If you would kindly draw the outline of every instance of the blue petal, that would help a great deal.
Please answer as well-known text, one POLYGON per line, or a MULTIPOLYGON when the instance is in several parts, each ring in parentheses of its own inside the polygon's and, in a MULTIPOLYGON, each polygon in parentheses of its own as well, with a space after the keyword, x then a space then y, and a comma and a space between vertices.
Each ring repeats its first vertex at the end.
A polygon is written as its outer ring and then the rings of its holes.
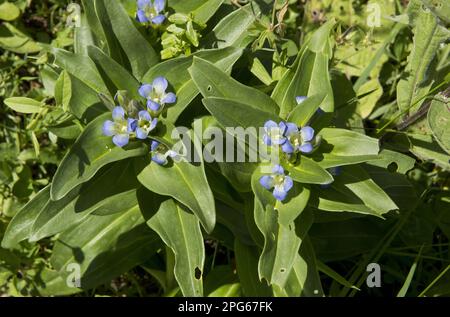
POLYGON ((138 10, 136 16, 136 20, 141 23, 145 23, 149 22, 149 21, 144 11, 142 10, 138 10))
POLYGON ((298 128, 296 124, 288 122, 287 124, 286 122, 286 127, 287 127, 285 132, 285 136, 289 137, 291 135, 298 132, 298 128))
POLYGON ((259 181, 261 185, 265 188, 269 190, 272 188, 273 188, 273 177, 268 175, 265 175, 261 177, 259 181))
POLYGON ((158 25, 163 23, 165 19, 165 16, 163 15, 159 15, 157 16, 153 18, 152 18, 151 22, 152 20, 152 23, 158 25))
POLYGON ((302 128, 301 131, 302 140, 305 142, 310 142, 314 137, 314 133, 315 133, 314 129, 309 126, 306 126, 302 128))
POLYGON ((334 176, 339 176, 341 174, 342 170, 340 166, 335 167, 329 168, 329 172, 334 176))
POLYGON ((104 122, 103 126, 102 131, 105 136, 113 136, 115 133, 115 123, 113 121, 109 120, 108 120, 104 122))
POLYGON ((308 98, 305 96, 297 96, 296 99, 297 104, 300 104, 308 98))
POLYGON ((136 137, 139 139, 145 140, 148 136, 148 132, 142 128, 138 127, 136 130, 136 137))
POLYGON ((125 112, 123 108, 119 106, 118 106, 114 108, 112 113, 112 117, 114 120, 115 121, 123 120, 125 116, 125 112))
POLYGON ((273 166, 272 172, 275 174, 280 174, 278 175, 284 174, 284 170, 282 166, 278 164, 277 164, 273 166))
POLYGON ((153 140, 151 143, 151 150, 152 152, 156 150, 160 143, 156 141, 153 140))
POLYGON ((148 110, 149 109, 153 111, 158 111, 160 109, 160 105, 157 103, 151 100, 148 100, 147 103, 148 110))
POLYGON ((162 98, 161 102, 164 104, 170 104, 175 103, 177 99, 175 94, 171 92, 169 93, 168 93, 162 98))
POLYGON ((149 123, 152 119, 150 115, 147 110, 143 110, 138 113, 139 120, 144 121, 148 121, 149 123))
POLYGON ((142 10, 143 10, 148 6, 151 4, 150 0, 138 0, 137 3, 138 8, 142 10))
POLYGON ((154 5, 153 3, 156 12, 158 13, 164 10, 165 8, 165 0, 154 0, 154 5))
POLYGON ((149 98, 153 89, 152 85, 148 84, 143 84, 139 89, 139 94, 144 98, 149 98))
POLYGON ((152 161, 153 161, 160 165, 165 165, 167 163, 167 159, 165 155, 164 155, 160 153, 156 152, 152 154, 152 161))
POLYGON ((304 153, 311 153, 313 149, 313 147, 311 143, 305 143, 303 144, 299 147, 299 150, 304 153))
POLYGON ((287 193, 283 188, 279 186, 275 186, 273 193, 273 195, 277 200, 282 201, 286 198, 287 194, 287 193))
POLYGON ((153 88, 158 96, 163 96, 168 86, 168 84, 167 80, 163 77, 158 77, 154 79, 153 84, 153 88))
POLYGON ((294 148, 292 144, 290 144, 292 143, 288 141, 286 142, 282 145, 282 151, 285 153, 290 154, 294 152, 294 148))
POLYGON ((158 119, 156 118, 154 118, 151 123, 150 128, 149 126, 149 131, 153 130, 156 126, 158 122, 158 119))
POLYGON ((139 122, 135 119, 129 118, 127 121, 127 132, 130 133, 134 132, 136 130, 138 123, 139 122))
POLYGON ((284 122, 280 122, 279 125, 280 131, 282 135, 286 135, 285 134, 287 130, 287 124, 284 122))
POLYGON ((116 146, 121 147, 122 147, 128 144, 129 140, 129 134, 118 134, 113 137, 113 142, 116 146))
POLYGON ((267 130, 271 130, 270 129, 278 127, 277 123, 272 120, 269 120, 264 124, 264 128, 267 130))
POLYGON ((273 144, 277 145, 281 145, 285 143, 287 142, 285 141, 287 141, 285 137, 281 137, 277 139, 277 138, 271 140, 273 144))
POLYGON ((285 191, 288 192, 291 188, 292 190, 293 185, 293 181, 291 177, 287 176, 286 175, 284 181, 283 186, 285 191))
POLYGON ((271 143, 271 138, 268 136, 270 135, 264 134, 263 139, 264 144, 265 144, 270 146, 272 142, 271 143))

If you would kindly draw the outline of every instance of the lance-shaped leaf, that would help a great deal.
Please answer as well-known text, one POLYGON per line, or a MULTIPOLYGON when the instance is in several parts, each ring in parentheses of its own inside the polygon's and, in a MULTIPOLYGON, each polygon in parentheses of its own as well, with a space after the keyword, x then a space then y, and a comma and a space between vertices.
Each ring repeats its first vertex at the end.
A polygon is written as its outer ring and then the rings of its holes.
POLYGON ((296 105, 296 96, 302 96, 324 95, 326 96, 320 107, 326 112, 333 112, 334 108, 333 94, 328 66, 330 55, 329 56, 330 45, 321 45, 321 43, 328 39, 330 31, 335 22, 329 21, 316 31, 313 35, 310 43, 300 50, 296 59, 293 65, 283 76, 276 86, 272 94, 272 98, 277 102, 280 107, 280 118, 286 118, 296 105))
POLYGON ((345 165, 350 165, 375 160, 379 159, 379 141, 376 139, 354 131, 334 128, 323 128, 319 134, 322 138, 320 148, 311 156, 321 167, 326 168, 345 165))
POLYGON ((17 246, 22 241, 26 239, 30 236, 32 227, 39 213, 44 207, 50 199, 50 186, 48 186, 42 190, 19 211, 13 218, 10 222, 3 237, 1 245, 4 248, 13 248, 17 246))
POLYGON ((244 48, 250 43, 253 38, 249 33, 249 29, 255 21, 260 11, 255 1, 252 3, 242 7, 223 18, 206 37, 204 43, 204 47, 209 48, 239 47, 244 48))
POLYGON ((231 69, 234 64, 242 54, 242 50, 236 48, 230 47, 228 48, 199 51, 188 57, 181 57, 162 62, 151 68, 144 76, 141 82, 150 83, 158 76, 162 76, 167 79, 177 96, 177 100, 175 104, 167 107, 167 114, 164 114, 170 122, 175 122, 178 117, 198 94, 199 92, 187 69, 191 66, 195 56, 207 60, 226 73, 231 71, 231 69))
POLYGON ((273 296, 270 288, 265 281, 260 281, 258 274, 258 260, 259 256, 258 249, 254 245, 250 246, 243 243, 238 239, 235 239, 234 249, 236 260, 236 267, 239 278, 244 295, 248 297, 264 297, 273 296))
POLYGON ((264 93, 254 88, 242 84, 232 78, 220 69, 209 62, 194 56, 194 60, 189 72, 197 87, 205 98, 214 97, 235 101, 249 106, 255 109, 275 114, 277 114, 279 110, 277 104, 268 96, 264 93))
POLYGON ((136 200, 136 189, 141 185, 137 182, 133 168, 133 160, 124 160, 119 162, 107 165, 101 170, 89 181, 83 184, 60 200, 54 201, 50 200, 42 210, 33 225, 31 234, 30 241, 37 241, 41 239, 64 231, 82 221, 92 213, 103 214, 111 214, 123 210, 123 204, 127 204, 131 200, 136 200), (113 182, 116 186, 110 186, 113 182))
POLYGON ((129 94, 129 96, 136 99, 139 98, 138 90, 140 85, 138 81, 124 68, 119 64, 96 47, 90 45, 87 49, 89 56, 95 63, 100 72, 104 74, 114 85, 114 90, 111 94, 115 94, 115 91, 120 90, 126 90, 129 94))
POLYGON ((404 72, 405 76, 398 82, 397 89, 397 102, 400 110, 406 114, 415 112, 421 105, 423 101, 423 97, 428 93, 433 83, 433 71, 430 67, 440 44, 450 36, 450 31, 439 23, 438 19, 432 12, 423 10, 420 6, 416 11, 417 16, 414 22, 415 25, 413 30, 414 36, 413 48, 408 59, 408 64, 404 72))
MULTIPOLYGON (((450 115, 449 106, 442 100, 436 99, 432 101, 428 115, 428 124, 435 138, 439 144, 446 152, 450 154, 450 115)), ((443 98, 438 95, 437 99, 438 98, 443 98)))
POLYGON ((284 288, 274 287, 274 294, 277 296, 296 297, 301 296, 311 297, 315 296, 320 297, 324 296, 324 295, 319 274, 314 250, 307 236, 303 242, 298 255, 296 257, 294 263, 293 268, 285 285, 284 288))
POLYGON ((339 175, 335 176, 335 180, 331 187, 334 191, 334 199, 333 192, 328 189, 321 190, 319 196, 320 201, 318 208, 323 210, 338 211, 347 211, 373 215, 382 218, 382 215, 392 210, 398 210, 397 206, 387 194, 374 182, 363 168, 355 165, 342 167, 339 175), (342 199, 348 199, 343 202, 342 199))
POLYGON ((308 125, 311 119, 316 113, 322 103, 325 99, 327 95, 321 94, 309 97, 299 105, 295 106, 292 111, 289 115, 287 121, 292 122, 296 124, 301 127, 308 125))
POLYGON ((119 1, 104 1, 104 3, 114 34, 127 57, 133 74, 137 79, 141 79, 148 70, 158 62, 159 58, 155 51, 146 39, 133 24, 130 18, 125 10, 122 6, 119 1))
POLYGON ((294 164, 287 164, 286 168, 293 180, 300 183, 313 184, 329 184, 333 182, 333 178, 331 174, 317 163, 311 159, 303 155, 300 158, 298 163, 294 164))
POLYGON ((55 64, 59 66, 80 80, 86 85, 92 89, 97 93, 110 94, 102 78, 98 72, 94 63, 88 56, 83 55, 79 54, 75 54, 65 50, 56 48, 52 48, 51 52, 55 55, 55 64))
MULTIPOLYGON (((123 205, 123 211, 109 215, 91 215, 72 229, 64 232, 58 239, 55 246, 50 260, 52 265, 58 272, 64 283, 69 279, 74 270, 74 264, 79 264, 81 276, 80 285, 82 289, 89 289, 109 281, 114 278, 149 259, 160 248, 162 243, 157 234, 146 225, 144 215, 147 211, 141 210, 136 200, 130 202, 127 206, 123 205)), ((153 198, 152 194, 147 192, 146 196, 153 198)))
POLYGON ((175 257, 175 264, 174 271, 176 279, 184 296, 203 296, 203 268, 205 257, 203 238, 197 217, 187 211, 180 205, 175 203, 171 198, 162 203, 158 211, 147 223, 150 227, 157 232, 166 245, 170 247, 174 253, 175 257))
POLYGON ((132 142, 124 148, 117 147, 112 142, 111 137, 104 136, 102 132, 102 124, 112 115, 108 113, 101 116, 96 119, 89 124, 63 159, 54 177, 51 188, 51 196, 53 200, 59 200, 77 186, 91 179, 99 169, 107 164, 117 161, 132 157, 140 156, 148 153, 148 148, 143 142, 132 142))
POLYGON ((138 176, 138 180, 147 188, 154 192, 163 195, 171 196, 192 210, 208 233, 212 232, 216 220, 214 198, 205 175, 201 145, 201 141, 192 133, 195 138, 191 147, 196 152, 196 156, 200 162, 192 163, 184 161, 174 162, 165 166, 161 166, 153 162, 146 167, 138 176))

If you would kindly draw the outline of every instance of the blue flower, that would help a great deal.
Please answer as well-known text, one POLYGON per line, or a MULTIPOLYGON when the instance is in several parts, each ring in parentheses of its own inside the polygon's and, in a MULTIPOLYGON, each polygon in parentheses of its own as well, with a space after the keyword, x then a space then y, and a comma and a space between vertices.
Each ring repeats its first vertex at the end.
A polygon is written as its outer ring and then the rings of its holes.
POLYGON ((315 133, 314 129, 309 126, 306 126, 300 129, 297 128, 294 124, 288 123, 289 127, 285 133, 287 140, 282 146, 283 152, 290 154, 294 152, 299 151, 303 153, 310 153, 313 151, 314 147, 312 143, 314 139, 314 135, 315 133))
POLYGON ((137 2, 138 10, 136 16, 137 21, 141 23, 145 23, 150 22, 157 25, 162 24, 165 19, 165 15, 161 14, 165 7, 165 0, 138 0, 137 2))
POLYGON ((165 93, 168 86, 167 80, 163 77, 158 77, 154 79, 153 84, 143 84, 139 89, 139 94, 143 97, 147 99, 147 108, 152 111, 157 111, 166 104, 176 103, 176 96, 173 92, 165 93))
POLYGON ((133 126, 134 124, 134 130, 136 134, 136 138, 141 139, 146 139, 151 131, 156 127, 158 121, 157 118, 152 119, 150 115, 147 110, 143 110, 138 113, 138 119, 134 119, 133 126))
POLYGON ((297 96, 296 99, 296 101, 298 105, 305 101, 307 98, 306 96, 297 96))
POLYGON ((168 157, 174 158, 178 156, 178 155, 179 154, 172 150, 169 150, 165 145, 160 143, 156 141, 152 141, 151 146, 151 160, 160 165, 166 165, 168 162, 168 157))
POLYGON ((265 133, 263 137, 263 140, 265 144, 270 146, 273 145, 280 145, 285 143, 286 141, 285 133, 287 129, 286 123, 282 122, 281 121, 278 125, 275 121, 269 120, 264 125, 264 129, 265 133))
POLYGON ((268 190, 271 190, 273 187, 273 195, 277 200, 282 201, 286 198, 288 192, 293 186, 293 182, 292 178, 284 174, 284 170, 282 166, 278 165, 275 165, 272 170, 272 175, 265 175, 261 177, 259 181, 262 186, 268 190))
POLYGON ((125 119, 125 110, 120 106, 118 106, 113 109, 112 115, 113 121, 109 120, 105 121, 103 125, 103 129, 102 130, 104 135, 109 136, 113 136, 112 142, 118 147, 122 147, 128 144, 129 141, 130 133, 133 133, 135 128, 134 123, 134 119, 125 119))

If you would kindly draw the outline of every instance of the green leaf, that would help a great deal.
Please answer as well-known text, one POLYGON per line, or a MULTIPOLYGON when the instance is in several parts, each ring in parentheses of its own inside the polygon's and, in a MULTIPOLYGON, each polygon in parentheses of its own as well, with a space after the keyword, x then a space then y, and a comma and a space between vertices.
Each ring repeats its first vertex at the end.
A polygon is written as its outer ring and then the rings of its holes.
POLYGON ((30 241, 37 241, 43 238, 48 237, 61 232, 82 221, 92 213, 111 214, 123 210, 123 206, 132 203, 136 202, 136 189, 139 185, 134 174, 134 160, 125 160, 113 164, 107 165, 90 180, 58 201, 49 201, 40 212, 33 225, 31 234, 30 241), (109 185, 113 183, 117 184, 114 187, 109 185), (95 195, 91 194, 95 191, 95 195))
POLYGON ((188 57, 181 57, 162 62, 150 69, 143 77, 142 82, 151 83, 156 77, 161 76, 165 77, 176 92, 177 100, 175 104, 168 107, 166 117, 171 122, 175 122, 179 116, 191 102, 197 96, 199 92, 190 75, 188 69, 192 64, 194 56, 207 60, 223 71, 229 72, 234 64, 242 54, 242 50, 230 47, 229 48, 209 50, 200 51, 188 57))
POLYGON ((110 94, 102 78, 98 72, 94 63, 89 57, 79 54, 75 54, 65 50, 56 48, 52 48, 51 51, 55 57, 55 64, 59 66, 66 71, 77 78, 90 88, 94 90, 97 93, 110 94))
POLYGON ((205 24, 214 14, 219 8, 224 1, 225 0, 196 0, 192 1, 178 0, 171 0, 169 4, 177 13, 192 14, 194 21, 200 24, 205 24))
POLYGON ((10 2, 7 1, 0 4, 0 20, 7 21, 12 21, 18 18, 20 14, 20 9, 14 4, 10 2))
POLYGON ((26 114, 39 113, 43 108, 43 104, 40 102, 30 98, 22 97, 12 97, 4 100, 4 102, 8 107, 17 112, 26 114))
POLYGON ((406 113, 414 113, 421 105, 423 101, 418 101, 428 93, 433 83, 432 71, 430 68, 436 53, 441 43, 450 37, 450 31, 438 23, 438 20, 432 12, 427 12, 419 7, 417 17, 415 21, 415 26, 413 30, 414 38, 413 48, 408 59, 408 64, 405 70, 405 76, 398 82, 397 89, 397 101, 400 111, 406 113))
POLYGON ((249 35, 249 29, 254 23, 259 12, 259 8, 255 6, 253 1, 252 3, 242 7, 223 18, 206 37, 204 43, 204 47, 209 48, 239 47, 244 48, 249 44, 253 37, 249 35))
POLYGON ((4 248, 12 248, 17 247, 20 242, 28 238, 31 234, 31 230, 34 223, 40 212, 44 207, 50 199, 50 186, 48 186, 42 190, 21 209, 14 217, 9 224, 3 238, 1 246, 4 248))
POLYGON ((434 99, 431 104, 428 114, 428 124, 436 140, 439 144, 446 152, 450 154, 450 113, 449 109, 448 104, 442 100, 434 99))
MULTIPOLYGON (((321 52, 314 42, 311 48, 305 48, 299 51, 298 55, 294 63, 288 71, 283 76, 276 86, 272 94, 272 98, 277 102, 280 107, 280 118, 286 118, 296 105, 296 97, 299 96, 325 95, 326 96, 320 108, 328 113, 334 110, 333 94, 329 72, 328 62, 330 57, 327 52, 321 52)), ((327 23, 321 28, 319 28, 313 36, 319 34, 322 39, 324 29, 330 31, 327 23)))
POLYGON ((258 133, 257 129, 263 126, 267 120, 280 120, 276 114, 259 109, 251 107, 247 104, 240 102, 223 98, 211 97, 203 99, 203 103, 207 109, 214 117, 222 127, 233 127, 252 128, 256 128, 249 132, 257 139, 258 133))
POLYGON ((95 45, 94 40, 94 36, 88 23, 88 18, 86 14, 82 14, 79 18, 80 25, 74 29, 74 52, 78 54, 88 55, 87 48, 88 50, 88 46, 92 46, 95 45))
POLYGON ((201 148, 201 142, 196 135, 193 136, 197 139, 193 140, 195 149, 197 156, 201 161, 197 163, 182 162, 175 162, 167 166, 161 166, 153 162, 148 165, 138 176, 139 181, 146 187, 152 191, 162 195, 166 195, 174 198, 185 205, 194 212, 207 232, 211 233, 214 227, 216 220, 214 202, 214 198, 205 175, 203 159, 201 148))
MULTIPOLYGON (((70 265, 76 263, 80 264, 81 278, 81 288, 87 290, 107 282, 149 259, 161 246, 161 240, 147 225, 136 200, 132 206, 128 206, 120 212, 109 215, 91 215, 78 225, 60 235, 54 249, 50 260, 52 265, 58 272, 65 282, 73 272, 70 265)), ((147 192, 147 196, 153 197, 147 192)))
POLYGON ((161 204, 160 208, 156 214, 147 223, 151 228, 157 232, 166 245, 170 247, 175 255, 175 264, 174 271, 176 279, 184 296, 203 296, 203 281, 202 283, 203 268, 205 257, 205 253, 202 234, 200 228, 199 222, 196 216, 189 213, 171 199, 169 199, 161 204))
POLYGON ((319 134, 322 138, 322 142, 320 148, 311 156, 321 167, 326 168, 360 163, 379 159, 379 142, 377 139, 369 137, 357 132, 349 130, 333 128, 323 128, 319 134))
POLYGON ((316 95, 309 97, 299 105, 295 106, 292 111, 288 116, 287 121, 295 123, 301 127, 307 126, 311 119, 320 107, 321 104, 327 96, 323 95, 316 95))
POLYGON ((268 297, 273 295, 270 288, 265 281, 260 281, 258 274, 258 263, 259 253, 256 246, 250 246, 243 243, 238 239, 235 239, 234 249, 236 258, 236 267, 239 278, 244 295, 248 297, 268 297))
POLYGON ((104 104, 100 102, 99 96, 95 91, 80 80, 65 70, 61 72, 55 86, 55 98, 57 105, 61 107, 65 111, 72 113, 76 118, 80 119, 83 123, 87 123, 108 110, 104 104))
POLYGON ((275 209, 275 200, 271 192, 267 190, 260 185, 259 180, 261 173, 257 171, 253 174, 252 181, 252 188, 255 195, 254 215, 256 224, 264 237, 264 247, 259 260, 258 267, 260 279, 266 279, 270 285, 275 284, 282 288, 285 284, 288 278, 294 264, 295 257, 298 252, 301 241, 295 232, 295 227, 294 223, 282 224, 279 220, 279 214, 283 211, 275 209))
POLYGON ((301 156, 300 161, 297 165, 289 164, 285 166, 293 180, 300 183, 315 184, 329 184, 333 182, 333 178, 332 175, 317 163, 305 156, 301 156))
POLYGON ((214 97, 226 99, 245 104, 255 109, 275 114, 277 114, 279 110, 277 104, 268 96, 264 93, 258 90, 240 83, 209 62, 194 56, 194 60, 189 72, 197 87, 205 98, 214 97))
POLYGON ((274 294, 277 296, 286 296, 290 297, 299 296, 314 297, 312 296, 323 297, 324 295, 319 274, 314 250, 308 237, 306 237, 303 242, 299 252, 300 253, 296 255, 293 267, 285 286, 284 289, 274 286, 274 294))
POLYGON ((41 45, 34 41, 31 37, 20 30, 8 22, 5 22, 0 25, 0 48, 20 54, 36 53, 42 50, 41 45))
POLYGON ((106 9, 114 34, 123 50, 126 54, 132 70, 133 75, 139 80, 145 75, 148 70, 158 62, 159 58, 156 52, 141 33, 136 29, 122 5, 117 1, 104 0, 104 5, 106 9))
POLYGON ((412 146, 410 151, 421 160, 428 161, 436 164, 446 170, 450 170, 449 154, 442 149, 437 142, 433 139, 432 135, 416 134, 408 134, 408 137, 411 142, 412 146))
POLYGON ((233 270, 232 266, 228 265, 220 265, 216 266, 215 265, 207 275, 205 279, 204 288, 204 293, 208 295, 208 297, 226 297, 241 296, 241 288, 238 282, 237 274, 233 270))
MULTIPOLYGON (((358 166, 347 166, 341 168, 340 175, 336 176, 332 187, 336 192, 336 198, 341 199, 348 196, 352 203, 355 203, 357 208, 347 210, 343 209, 349 206, 342 205, 343 211, 358 212, 365 214, 369 214, 383 218, 382 215, 392 210, 398 210, 397 206, 385 192, 374 182, 363 168, 358 166), (350 192, 357 196, 351 199, 352 194, 350 192), (360 202, 360 206, 357 205, 358 199, 360 202), (355 209, 361 209, 359 211, 355 209)), ((320 196, 324 196, 326 200, 319 204, 319 209, 334 211, 340 211, 333 208, 325 201, 329 200, 334 201, 329 195, 333 192, 328 189, 324 189, 320 191, 320 196)))
POLYGON ((104 114, 93 121, 87 126, 70 150, 65 156, 60 164, 52 182, 51 193, 52 200, 58 200, 62 198, 77 186, 91 179, 100 168, 110 163, 128 158, 144 155, 148 153, 148 147, 143 143, 138 141, 132 142, 124 148, 117 147, 112 142, 111 137, 104 136, 102 132, 102 126, 105 120, 109 119, 110 114, 104 114))
POLYGON ((110 81, 115 85, 115 91, 111 93, 114 95, 116 90, 126 90, 129 94, 130 97, 136 99, 140 98, 138 91, 140 85, 138 81, 125 69, 115 61, 109 57, 96 47, 90 45, 87 49, 89 56, 95 63, 100 73, 105 74, 110 81))

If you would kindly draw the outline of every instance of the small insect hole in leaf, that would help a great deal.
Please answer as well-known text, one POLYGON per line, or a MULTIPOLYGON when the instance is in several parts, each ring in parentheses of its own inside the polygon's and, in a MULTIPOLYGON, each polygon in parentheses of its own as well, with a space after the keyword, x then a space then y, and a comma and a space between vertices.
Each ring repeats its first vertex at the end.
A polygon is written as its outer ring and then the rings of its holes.
POLYGON ((202 275, 202 271, 197 267, 195 269, 195 277, 198 281, 200 279, 202 275))

